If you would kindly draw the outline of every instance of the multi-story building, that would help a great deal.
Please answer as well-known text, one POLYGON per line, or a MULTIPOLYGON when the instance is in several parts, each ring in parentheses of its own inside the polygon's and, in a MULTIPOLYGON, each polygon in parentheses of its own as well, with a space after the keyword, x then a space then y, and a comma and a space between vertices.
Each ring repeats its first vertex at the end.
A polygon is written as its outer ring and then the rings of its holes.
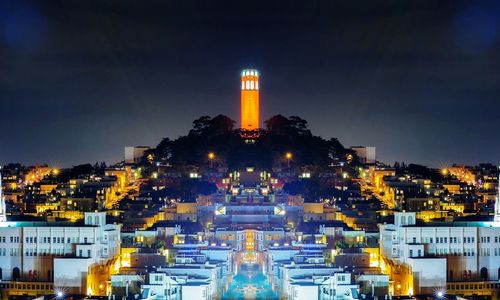
POLYGON ((361 162, 362 162, 366 164, 374 164, 376 161, 376 147, 370 146, 353 146, 352 145, 351 150, 355 151, 356 155, 360 158, 361 162))
MULTIPOLYGON (((32 295, 37 295, 36 285, 49 284, 71 292, 83 294, 106 294, 106 287, 102 283, 109 279, 109 273, 113 271, 113 265, 120 251, 120 225, 106 224, 104 211, 94 213, 85 213, 84 224, 60 222, 0 222, 0 278, 3 284, 9 287, 11 283, 21 281, 35 288, 21 292, 32 295)), ((19 292, 15 289, 4 288, 2 293, 19 292)))
POLYGON ((395 294, 422 293, 427 293, 439 287, 445 287, 447 282, 497 282, 500 278, 500 224, 496 222, 431 222, 416 226, 416 212, 396 212, 394 216, 395 220, 394 224, 385 224, 380 226, 380 232, 381 240, 380 244, 382 256, 386 259, 386 264, 399 266, 393 269, 393 277, 401 273, 401 269, 406 270, 408 275, 403 279, 394 279, 396 285, 395 294))
POLYGON ((150 273, 148 283, 142 286, 142 299, 151 300, 180 300, 184 299, 195 300, 200 300, 211 299, 210 280, 209 278, 198 278, 194 276, 180 275, 171 276, 163 272, 159 272, 155 273, 150 273))
MULTIPOLYGON (((2 176, 2 175, 0 172, 0 223, 5 222, 6 222, 6 205, 5 201, 3 197, 2 176)), ((0 169, 1 171, 1 167, 0 169)))
POLYGON ((142 158, 143 157, 145 152, 150 149, 149 147, 145 146, 128 146, 124 148, 124 160, 126 164, 134 164, 139 163, 142 158))

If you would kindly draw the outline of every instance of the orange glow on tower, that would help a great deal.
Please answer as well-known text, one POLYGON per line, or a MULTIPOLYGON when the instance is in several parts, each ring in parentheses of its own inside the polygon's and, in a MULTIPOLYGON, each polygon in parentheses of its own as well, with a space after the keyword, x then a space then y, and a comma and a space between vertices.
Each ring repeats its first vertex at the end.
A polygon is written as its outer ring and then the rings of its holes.
POLYGON ((259 121, 259 75, 257 70, 253 69, 246 69, 242 71, 241 82, 241 129, 248 131, 254 131, 258 130, 260 126, 259 121))

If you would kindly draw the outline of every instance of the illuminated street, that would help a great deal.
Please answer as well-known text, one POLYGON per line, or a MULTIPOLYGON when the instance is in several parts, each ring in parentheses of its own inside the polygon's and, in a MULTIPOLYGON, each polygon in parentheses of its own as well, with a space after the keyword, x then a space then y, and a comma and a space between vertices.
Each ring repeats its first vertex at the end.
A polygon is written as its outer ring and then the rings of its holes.
POLYGON ((237 275, 234 276, 227 290, 222 297, 223 300, 236 299, 278 299, 276 293, 273 289, 267 278, 260 270, 260 266, 256 264, 243 264, 238 271, 237 275))

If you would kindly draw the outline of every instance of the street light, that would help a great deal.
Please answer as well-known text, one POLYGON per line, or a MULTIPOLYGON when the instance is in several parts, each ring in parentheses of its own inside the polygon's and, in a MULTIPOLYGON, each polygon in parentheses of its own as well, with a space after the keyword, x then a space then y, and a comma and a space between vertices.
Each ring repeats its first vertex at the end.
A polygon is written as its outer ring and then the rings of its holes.
POLYGON ((444 289, 440 289, 435 291, 435 295, 436 299, 445 299, 445 297, 446 291, 444 289))
POLYGON ((208 154, 208 158, 210 162, 210 168, 214 167, 213 166, 213 161, 215 157, 215 154, 213 152, 209 152, 208 154))
POLYGON ((287 160, 287 165, 289 169, 290 166, 290 162, 293 157, 293 154, 291 152, 287 152, 285 155, 285 159, 287 160))

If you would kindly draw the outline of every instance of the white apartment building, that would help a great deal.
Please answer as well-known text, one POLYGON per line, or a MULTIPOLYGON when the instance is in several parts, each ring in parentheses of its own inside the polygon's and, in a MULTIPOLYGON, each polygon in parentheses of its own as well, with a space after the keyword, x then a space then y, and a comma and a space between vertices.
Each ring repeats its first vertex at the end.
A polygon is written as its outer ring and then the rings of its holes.
POLYGON ((500 222, 433 222, 420 226, 416 226, 416 212, 398 212, 394 214, 396 224, 388 224, 380 225, 380 244, 382 256, 396 263, 409 266, 413 273, 418 274, 420 287, 431 287, 445 286, 446 282, 471 280, 496 281, 500 279, 500 222))
POLYGON ((311 299, 328 300, 349 300, 358 299, 358 287, 356 284, 352 284, 351 273, 340 272, 338 273, 332 274, 325 276, 305 276, 307 277, 299 276, 290 278, 290 282, 288 288, 287 299, 290 300, 311 299))
POLYGON ((211 299, 210 279, 206 278, 197 278, 186 276, 171 276, 160 272, 149 274, 149 284, 142 285, 142 299, 151 300, 180 300, 184 299, 193 300, 202 300, 211 299))
POLYGON ((210 300, 215 299, 219 290, 222 278, 219 276, 222 274, 221 267, 215 264, 211 264, 208 262, 204 264, 176 264, 171 267, 165 268, 158 268, 156 272, 167 274, 175 280, 179 280, 182 278, 188 278, 187 282, 179 281, 182 285, 181 290, 182 299, 195 300, 195 299, 204 300, 210 300))
POLYGON ((0 278, 4 283, 11 281, 38 282, 53 282, 55 287, 59 287, 72 292, 85 294, 90 293, 94 290, 87 281, 87 275, 92 265, 105 264, 116 257, 119 253, 120 241, 120 225, 106 224, 105 213, 100 211, 93 213, 85 213, 84 224, 78 225, 69 223, 27 222, 0 222, 0 278))

